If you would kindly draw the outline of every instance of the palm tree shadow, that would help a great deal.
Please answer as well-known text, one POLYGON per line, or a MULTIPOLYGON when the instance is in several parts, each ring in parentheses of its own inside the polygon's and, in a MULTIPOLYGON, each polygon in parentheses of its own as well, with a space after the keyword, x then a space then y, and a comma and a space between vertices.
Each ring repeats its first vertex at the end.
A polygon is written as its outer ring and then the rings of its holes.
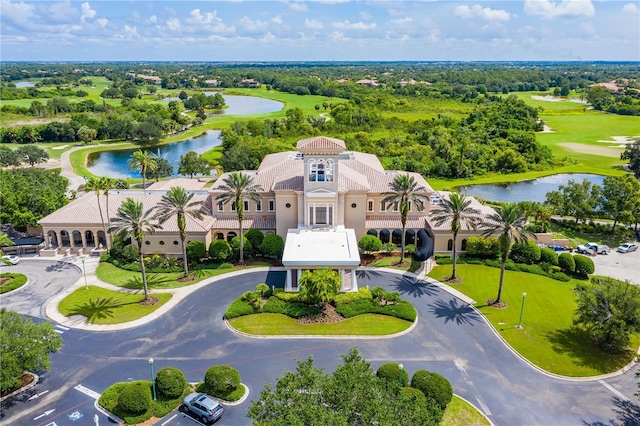
POLYGON ((581 423, 585 426, 640 426, 640 407, 639 405, 627 400, 623 400, 617 397, 612 398, 615 408, 612 409, 616 415, 616 419, 611 419, 606 423, 598 421, 594 422, 588 422, 584 421, 581 423))
POLYGON ((138 302, 132 302, 122 303, 121 300, 116 299, 113 297, 101 299, 100 298, 86 302, 73 308, 70 313, 70 316, 79 315, 84 316, 87 323, 94 323, 96 320, 109 318, 114 316, 113 311, 114 309, 128 305, 136 304, 138 302))
POLYGON ((432 312, 439 318, 445 318, 445 324, 450 321, 454 322, 458 325, 468 324, 473 326, 475 322, 480 321, 480 316, 477 311, 467 304, 461 304, 458 299, 453 298, 447 301, 441 299, 430 305, 429 306, 432 312))
POLYGON ((423 281, 415 281, 411 278, 404 277, 395 281, 397 282, 391 284, 391 287, 403 295, 409 295, 415 298, 419 298, 423 296, 435 296, 438 292, 437 288, 431 284, 423 281))
MULTIPOLYGON (((147 286, 150 288, 169 288, 171 283, 174 281, 169 278, 161 276, 165 274, 152 274, 147 276, 147 286)), ((137 275, 127 281, 123 287, 123 288, 133 290, 143 290, 143 284, 141 275, 139 276, 137 275)))
POLYGON ((57 262, 53 264, 48 266, 45 268, 46 272, 57 272, 67 270, 72 268, 72 265, 66 262, 61 261, 57 261, 57 262))
POLYGON ((359 280, 360 279, 372 280, 381 276, 380 272, 370 268, 365 268, 363 269, 358 269, 356 272, 356 276, 359 280))

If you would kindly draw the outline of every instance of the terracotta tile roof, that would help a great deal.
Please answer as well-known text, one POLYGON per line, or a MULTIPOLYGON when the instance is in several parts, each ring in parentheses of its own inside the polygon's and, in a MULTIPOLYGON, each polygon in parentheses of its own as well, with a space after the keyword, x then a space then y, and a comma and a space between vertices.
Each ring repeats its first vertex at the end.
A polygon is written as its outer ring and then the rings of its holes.
POLYGON ((199 190, 204 188, 208 181, 200 179, 180 178, 165 180, 153 183, 147 187, 147 190, 167 190, 173 187, 181 187, 187 190, 199 190))
MULTIPOLYGON (((366 216, 365 227, 367 229, 401 229, 402 226, 399 214, 386 216, 382 215, 370 216, 366 216)), ((417 229, 424 228, 426 223, 426 215, 409 215, 407 218, 406 229, 417 229)))
MULTIPOLYGON (((93 225, 102 226, 95 192, 87 193, 56 211, 40 220, 39 223, 44 226, 56 226, 64 224, 93 225)), ((167 191, 157 191, 111 190, 109 194, 109 216, 113 218, 121 204, 128 198, 132 198, 143 203, 144 212, 155 207, 167 191)), ((202 220, 195 219, 187 215, 186 228, 188 232, 208 232, 213 222, 211 214, 203 207, 204 215, 202 220)), ((178 232, 177 220, 168 219, 163 225, 163 232, 178 232)), ((206 201, 208 197, 207 191, 198 191, 191 201, 206 201)), ((99 199, 105 223, 107 219, 106 208, 106 197, 101 195, 99 199)))
POLYGON ((306 153, 312 153, 317 154, 342 152, 346 149, 346 145, 344 141, 339 139, 322 136, 318 136, 312 138, 304 139, 297 142, 296 149, 301 152, 306 153))
MULTIPOLYGON (((483 205, 475 198, 467 195, 467 198, 472 200, 470 207, 477 209, 484 221, 486 221, 485 217, 490 214, 496 213, 494 209, 488 206, 483 205)), ((451 232, 451 220, 448 220, 439 226, 435 226, 433 221, 429 217, 428 222, 429 224, 434 231, 446 231, 451 232)), ((430 211, 437 211, 439 208, 437 204, 437 197, 431 198, 433 203, 435 199, 435 203, 431 205, 430 211)), ((451 192, 443 191, 439 191, 438 193, 441 197, 445 199, 449 199, 451 192)), ((464 231, 470 230, 468 224, 463 221, 461 225, 461 230, 464 231)))
MULTIPOLYGON (((276 218, 275 213, 271 215, 245 215, 243 222, 243 229, 246 230, 251 228, 264 229, 276 229, 276 218)), ((221 215, 216 215, 215 221, 212 225, 212 229, 217 230, 238 230, 238 217, 234 214, 223 214, 221 215)))

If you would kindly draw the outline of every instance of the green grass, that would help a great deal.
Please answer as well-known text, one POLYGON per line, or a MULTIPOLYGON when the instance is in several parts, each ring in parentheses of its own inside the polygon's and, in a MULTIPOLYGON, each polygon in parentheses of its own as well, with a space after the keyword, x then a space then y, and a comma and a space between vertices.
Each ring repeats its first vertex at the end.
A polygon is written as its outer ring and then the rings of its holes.
POLYGON ((607 245, 613 250, 618 246, 629 241, 630 238, 625 236, 606 234, 587 234, 571 230, 560 226, 554 222, 550 222, 550 227, 552 232, 560 234, 567 238, 574 239, 577 243, 582 244, 589 242, 594 242, 607 245))
POLYGON ((452 401, 447 406, 442 420, 439 425, 442 426, 489 426, 491 423, 473 406, 454 394, 452 401))
POLYGON ((3 294, 21 287, 26 284, 28 280, 27 276, 23 274, 15 273, 0 273, 0 279, 2 280, 2 284, 0 287, 0 294, 3 294))
POLYGON ((88 289, 80 288, 72 293, 61 301, 58 307, 61 313, 68 317, 76 315, 84 316, 90 324, 116 324, 128 322, 141 318, 155 311, 171 298, 171 294, 155 294, 151 296, 160 298, 160 302, 152 306, 143 306, 138 303, 144 298, 143 294, 137 293, 133 294, 113 291, 94 286, 88 286, 88 289))
MULTIPOLYGON (((247 268, 252 268, 272 265, 262 262, 254 262, 242 268, 231 268, 227 266, 230 264, 222 264, 219 268, 212 265, 190 270, 190 274, 197 276, 194 280, 185 282, 178 282, 177 279, 183 276, 183 272, 167 273, 147 273, 148 289, 167 289, 184 287, 194 284, 203 280, 230 272, 247 268)), ((96 273, 99 279, 111 284, 128 289, 142 289, 141 273, 137 272, 129 271, 119 268, 108 262, 101 262, 98 267, 96 273)))
MULTIPOLYGON (((577 306, 574 290, 577 280, 565 283, 540 276, 521 272, 505 271, 502 299, 509 306, 504 309, 497 309, 485 305, 485 300, 496 298, 499 280, 500 269, 479 265, 460 264, 457 269, 458 275, 464 278, 464 282, 453 287, 477 301, 476 307, 481 311, 505 340, 518 352, 533 363, 550 372, 567 376, 589 376, 608 373, 618 370, 632 360, 636 350, 631 348, 625 353, 613 356, 596 348, 582 329, 573 326, 573 314, 577 306), (523 291, 527 293, 522 322, 524 329, 514 328, 518 324, 523 291)), ((445 276, 451 275, 452 265, 436 266, 428 276, 442 281, 445 276)), ((632 337, 632 347, 637 348, 640 343, 640 334, 632 337)))
POLYGON ((357 335, 387 335, 397 333, 405 330, 411 326, 411 322, 385 315, 367 314, 357 316, 338 323, 324 324, 312 324, 304 325, 300 324, 294 319, 282 314, 263 313, 243 316, 229 320, 230 325, 242 332, 255 335, 357 335))

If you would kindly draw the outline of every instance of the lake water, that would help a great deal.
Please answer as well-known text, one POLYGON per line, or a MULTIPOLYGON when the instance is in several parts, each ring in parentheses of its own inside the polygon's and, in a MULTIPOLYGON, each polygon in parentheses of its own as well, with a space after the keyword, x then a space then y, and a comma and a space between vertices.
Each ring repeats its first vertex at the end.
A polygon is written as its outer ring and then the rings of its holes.
POLYGON ((155 147, 108 151, 90 154, 87 160, 87 168, 92 174, 100 176, 106 176, 114 178, 141 178, 139 171, 129 169, 128 160, 130 159, 133 152, 139 149, 146 149, 155 154, 167 160, 174 167, 174 176, 177 176, 177 172, 180 156, 192 151, 201 154, 221 144, 220 135, 220 131, 216 130, 212 130, 203 135, 182 141, 155 147))
MULTIPOLYGON (((261 114, 279 111, 284 107, 284 103, 269 99, 251 96, 223 95, 222 95, 228 108, 222 110, 221 114, 230 115, 246 115, 261 114)), ((180 100, 176 97, 162 99, 165 101, 180 100)), ((219 92, 204 92, 205 95, 212 96, 219 92)), ((210 114, 210 116, 215 116, 220 114, 210 114)))
POLYGON ((22 81, 20 82, 16 82, 14 83, 16 87, 16 88, 35 87, 35 84, 31 82, 27 81, 22 81))
POLYGON ((580 183, 585 179, 589 180, 592 184, 602 185, 604 176, 592 174, 557 174, 530 180, 501 184, 489 184, 473 185, 456 188, 459 192, 480 197, 489 200, 507 202, 533 201, 542 202, 546 201, 546 193, 550 191, 557 190, 560 185, 566 185, 570 179, 580 183))

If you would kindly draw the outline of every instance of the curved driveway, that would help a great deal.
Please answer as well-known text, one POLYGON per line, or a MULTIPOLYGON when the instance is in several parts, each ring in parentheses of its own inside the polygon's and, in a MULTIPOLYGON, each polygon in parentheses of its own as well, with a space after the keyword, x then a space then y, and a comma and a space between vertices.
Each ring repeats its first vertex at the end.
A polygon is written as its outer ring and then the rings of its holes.
MULTIPOLYGON (((245 414, 251 400, 256 399, 265 382, 274 382, 286 370, 295 370, 295 360, 313 356, 318 366, 330 371, 340 362, 340 356, 355 344, 374 369, 384 362, 402 362, 410 374, 419 369, 436 371, 451 380, 455 392, 476 405, 497 425, 571 425, 636 424, 640 410, 625 399, 637 402, 634 396, 637 380, 633 371, 606 380, 572 381, 550 377, 531 367, 502 343, 477 312, 436 286, 384 271, 363 270, 359 272, 360 285, 381 285, 389 290, 398 291, 415 305, 419 315, 419 323, 409 334, 393 338, 360 340, 356 339, 259 339, 239 336, 227 328, 222 318, 227 306, 242 292, 253 289, 260 282, 276 283, 282 280, 282 272, 256 272, 227 278, 195 291, 163 316, 136 328, 115 332, 90 332, 72 329, 64 331, 64 349, 52 356, 53 366, 31 394, 37 394, 46 388, 49 393, 35 400, 20 399, 3 405, 3 424, 48 424, 54 419, 57 425, 94 425, 87 396, 73 388, 78 384, 100 393, 114 382, 149 378, 148 357, 154 357, 156 370, 172 365, 184 371, 189 381, 201 381, 207 368, 215 364, 228 364, 237 369, 252 393, 243 405, 229 408, 218 425, 244 425, 249 423, 245 414), (84 417, 72 423, 67 418, 74 409, 85 413, 84 417), (53 409, 57 411, 33 421, 38 415, 53 409)), ((13 296, 0 299, 2 306, 13 309, 13 296)))

